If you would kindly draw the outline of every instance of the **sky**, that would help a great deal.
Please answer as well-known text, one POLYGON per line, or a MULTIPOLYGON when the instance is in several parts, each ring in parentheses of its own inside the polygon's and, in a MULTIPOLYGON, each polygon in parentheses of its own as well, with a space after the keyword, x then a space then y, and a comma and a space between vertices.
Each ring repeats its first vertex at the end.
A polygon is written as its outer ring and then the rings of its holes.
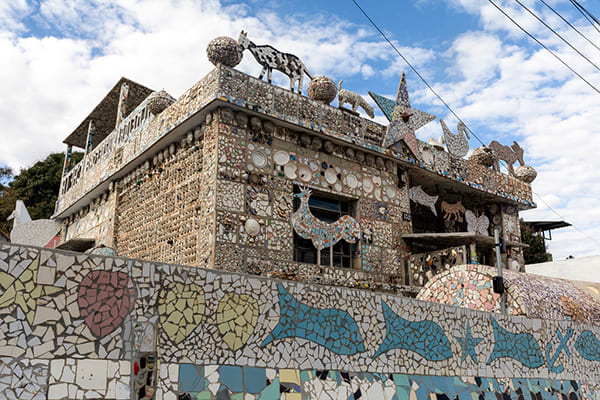
MULTIPOLYGON (((406 72, 412 106, 444 119, 455 133, 457 121, 358 10, 352 0, 279 0, 275 1, 193 0, 13 0, 0 2, 0 165, 18 170, 44 158, 48 153, 66 150, 62 141, 73 131, 122 75, 155 90, 164 89, 176 98, 214 68, 205 55, 208 42, 219 35, 236 38, 243 29, 256 44, 267 44, 300 57, 312 75, 325 75, 374 103, 367 95, 368 90, 394 98, 402 71, 406 72)), ((525 163, 536 168, 539 177, 533 182, 534 199, 539 208, 521 213, 525 220, 566 220, 575 226, 555 231, 548 247, 556 259, 600 254, 600 95, 524 34, 486 0, 453 0, 373 1, 357 0, 406 58, 485 144, 493 140, 509 145, 516 140, 525 150, 525 163)), ((600 71, 572 50, 512 0, 495 0, 502 8, 594 85, 600 87, 600 71)), ((522 0, 594 63, 600 66, 600 51, 571 29, 538 0, 522 0)), ((567 0, 546 0, 599 48, 600 35, 567 0)), ((422 140, 442 135, 437 120, 416 132, 422 140)), ((247 52, 238 69, 256 76, 261 69, 247 52)), ((600 18, 600 1, 579 1, 600 18)), ((274 71, 274 83, 287 87, 287 77, 274 71)), ((385 119, 376 107, 376 120, 385 124, 385 119)), ((482 145, 471 137, 471 149, 482 145)))

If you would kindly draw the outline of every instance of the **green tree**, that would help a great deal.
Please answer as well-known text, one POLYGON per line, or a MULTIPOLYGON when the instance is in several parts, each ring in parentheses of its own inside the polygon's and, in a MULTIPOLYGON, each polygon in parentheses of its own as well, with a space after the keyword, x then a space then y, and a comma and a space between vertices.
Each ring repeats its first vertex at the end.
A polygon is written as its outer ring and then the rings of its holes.
POLYGON ((521 230, 521 238, 523 243, 529 245, 529 247, 524 249, 524 254, 525 264, 532 264, 544 262, 551 260, 551 254, 548 253, 542 236, 534 232, 520 220, 521 230))
POLYGON ((15 200, 12 192, 9 187, 9 183, 14 178, 12 170, 7 167, 0 167, 0 231, 4 236, 9 237, 11 227, 11 223, 6 220, 12 212, 11 205, 14 207, 15 200))
MULTIPOLYGON (((59 190, 64 160, 64 153, 52 153, 43 160, 36 162, 33 166, 21 170, 18 175, 13 176, 12 171, 8 168, 0 168, 0 229, 6 236, 12 228, 12 221, 5 220, 14 210, 16 199, 22 200, 27 208, 32 219, 42 219, 49 218, 53 213, 59 190)), ((74 164, 81 160, 83 153, 73 153, 74 164)))

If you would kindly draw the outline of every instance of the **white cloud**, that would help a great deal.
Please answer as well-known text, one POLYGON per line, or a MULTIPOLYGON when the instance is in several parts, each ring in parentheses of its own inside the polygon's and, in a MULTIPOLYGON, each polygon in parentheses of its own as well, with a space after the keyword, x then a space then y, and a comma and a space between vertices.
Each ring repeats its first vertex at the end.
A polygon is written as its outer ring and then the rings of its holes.
MULTIPOLYGON (((265 9, 261 3, 222 6, 218 1, 166 0, 117 0, 113 1, 43 0, 35 7, 23 0, 0 3, 0 82, 4 95, 0 97, 0 164, 17 168, 29 165, 49 152, 64 150, 63 140, 91 110, 122 75, 158 90, 163 88, 177 97, 212 68, 205 55, 206 45, 212 38, 223 35, 237 37, 241 29, 248 31, 250 38, 258 44, 268 43, 281 50, 297 54, 315 75, 326 75, 337 81, 344 79, 346 89, 363 94, 369 89, 346 84, 349 76, 390 82, 389 97, 393 98, 400 73, 408 68, 390 47, 370 30, 351 22, 328 16, 280 15, 265 9), (26 17, 37 22, 44 33, 59 29, 62 37, 33 37, 22 22, 26 17)), ((486 2, 471 0, 449 0, 454 6, 480 17, 480 29, 468 31, 449 41, 449 48, 438 51, 424 47, 407 47, 405 43, 394 42, 443 97, 486 143, 493 139, 508 144, 517 139, 525 149, 525 162, 537 168, 538 176, 532 187, 558 212, 585 232, 586 236, 573 229, 556 232, 550 246, 557 258, 598 254, 597 246, 587 236, 600 237, 600 217, 596 203, 600 198, 600 158, 596 154, 600 144, 600 115, 600 97, 543 50, 532 46, 523 34, 486 2)), ((521 10, 511 9, 511 14, 555 48, 567 61, 593 82, 600 82, 600 74, 561 43, 521 10)), ((447 111, 421 83, 413 79, 409 83, 411 101, 419 108, 445 118, 453 130, 455 126, 447 111)), ((600 63, 600 53, 582 39, 560 28, 572 42, 600 63)), ((527 219, 559 219, 539 201, 540 208, 522 214, 527 219)), ((438 137, 442 132, 435 121, 419 131, 419 138, 438 137)), ((239 69, 256 75, 260 68, 247 52, 239 69)), ((287 77, 274 72, 274 82, 287 87, 287 77)), ((377 121, 386 122, 378 111, 377 121)), ((472 139, 472 148, 479 145, 472 139)))
MULTIPOLYGON (((0 6, 0 17, 12 22, 0 24, 0 87, 11 96, 0 97, 0 124, 3 128, 0 152, 0 165, 8 165, 16 169, 29 165, 51 151, 64 151, 62 141, 78 124, 122 75, 156 90, 165 89, 176 97, 205 75, 212 67, 204 50, 211 39, 224 35, 236 38, 243 28, 256 43, 268 43, 283 51, 296 53, 308 65, 313 75, 325 74, 337 80, 350 75, 369 77, 376 73, 372 61, 391 57, 391 50, 374 35, 349 22, 320 18, 301 18, 290 15, 282 17, 259 8, 255 13, 252 4, 222 6, 218 1, 166 0, 116 0, 112 2, 75 0, 41 0, 37 10, 23 2, 10 6, 0 6), (20 21, 25 15, 36 22, 44 32, 60 31, 61 37, 36 37, 24 33, 20 21)), ((240 69, 256 75, 260 68, 247 51, 240 69)), ((274 82, 288 86, 288 78, 274 71, 274 82)))

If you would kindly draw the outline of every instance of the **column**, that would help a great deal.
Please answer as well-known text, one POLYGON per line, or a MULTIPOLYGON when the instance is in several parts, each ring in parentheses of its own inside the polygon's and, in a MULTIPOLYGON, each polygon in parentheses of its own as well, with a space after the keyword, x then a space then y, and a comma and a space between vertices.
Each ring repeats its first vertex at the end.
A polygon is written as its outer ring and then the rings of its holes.
POLYGON ((118 130, 121 123, 125 117, 128 96, 129 86, 124 82, 121 86, 119 101, 118 105, 117 114, 115 125, 115 130, 119 131, 118 130))

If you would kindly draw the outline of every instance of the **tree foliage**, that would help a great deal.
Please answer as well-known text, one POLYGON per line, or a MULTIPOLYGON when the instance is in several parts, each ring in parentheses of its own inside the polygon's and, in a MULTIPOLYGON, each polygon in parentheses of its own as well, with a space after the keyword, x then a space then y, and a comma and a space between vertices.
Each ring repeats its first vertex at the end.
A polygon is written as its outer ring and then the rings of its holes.
POLYGON ((529 247, 524 249, 524 253, 525 265, 545 262, 551 260, 551 254, 548 253, 542 236, 534 232, 525 224, 521 220, 521 238, 523 243, 529 245, 529 247))
MULTIPOLYGON (((43 160, 36 162, 33 166, 23 169, 15 176, 10 168, 0 168, 0 229, 7 237, 12 227, 12 221, 6 221, 14 209, 16 200, 22 200, 27 208, 32 220, 49 218, 53 213, 59 190, 64 160, 64 153, 52 153, 43 160)), ((82 153, 73 153, 74 163, 82 159, 82 153)))

